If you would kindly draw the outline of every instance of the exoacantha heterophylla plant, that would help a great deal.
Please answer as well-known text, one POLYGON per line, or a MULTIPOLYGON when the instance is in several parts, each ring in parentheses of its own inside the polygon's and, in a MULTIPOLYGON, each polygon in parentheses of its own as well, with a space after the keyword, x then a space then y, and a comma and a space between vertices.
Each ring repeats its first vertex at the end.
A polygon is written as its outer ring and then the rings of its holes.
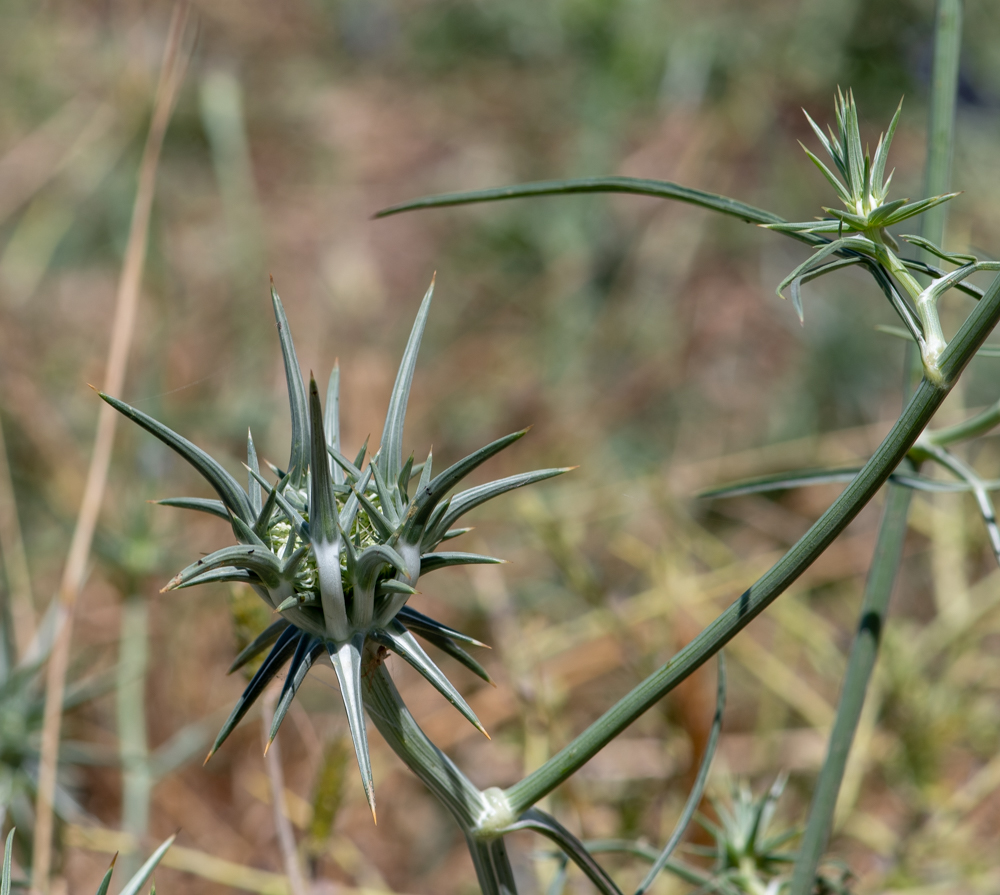
POLYGON ((839 89, 835 101, 837 134, 830 127, 828 136, 806 113, 809 124, 833 162, 840 178, 804 145, 805 152, 836 191, 846 210, 824 207, 827 218, 808 222, 762 224, 769 229, 798 234, 837 235, 833 240, 821 242, 813 255, 787 275, 778 286, 778 295, 788 286, 797 311, 802 320, 801 284, 866 258, 876 262, 891 273, 913 301, 916 316, 902 300, 893 303, 919 348, 925 374, 931 382, 941 383, 940 356, 948 344, 942 329, 937 306, 940 296, 953 287, 964 288, 962 282, 977 271, 1000 269, 996 262, 979 262, 975 256, 949 253, 918 235, 899 235, 901 239, 959 267, 950 273, 938 272, 927 286, 921 285, 911 272, 914 262, 898 257, 899 246, 886 228, 921 214, 959 195, 955 191, 910 203, 908 199, 888 200, 892 172, 885 174, 889 150, 901 112, 902 100, 885 134, 879 138, 873 157, 862 146, 854 96, 849 90, 846 97, 839 89))
POLYGON ((379 450, 366 464, 367 442, 352 461, 341 452, 338 406, 339 372, 335 366, 326 393, 325 414, 312 376, 307 396, 284 310, 272 283, 271 293, 284 361, 291 415, 291 450, 286 470, 270 467, 278 481, 273 485, 262 475, 252 438, 248 434, 246 489, 206 452, 142 412, 102 392, 102 398, 186 459, 209 481, 220 499, 172 498, 158 503, 210 513, 228 520, 239 543, 198 559, 170 581, 165 590, 222 582, 248 583, 280 617, 243 650, 232 665, 233 671, 271 647, 218 735, 208 757, 216 751, 286 662, 291 662, 275 710, 269 741, 273 740, 298 688, 317 659, 327 654, 337 674, 366 796, 374 816, 375 804, 362 697, 363 669, 389 649, 413 666, 480 731, 487 733, 465 700, 415 639, 414 633, 450 655, 488 682, 490 676, 462 645, 484 646, 478 641, 428 617, 407 605, 420 575, 449 566, 501 561, 473 553, 435 551, 439 545, 470 530, 453 527, 469 510, 502 493, 567 472, 562 467, 522 473, 448 495, 472 470, 525 435, 527 429, 502 437, 433 476, 431 454, 421 465, 402 458, 403 427, 415 364, 432 297, 433 281, 417 314, 392 390, 379 450))

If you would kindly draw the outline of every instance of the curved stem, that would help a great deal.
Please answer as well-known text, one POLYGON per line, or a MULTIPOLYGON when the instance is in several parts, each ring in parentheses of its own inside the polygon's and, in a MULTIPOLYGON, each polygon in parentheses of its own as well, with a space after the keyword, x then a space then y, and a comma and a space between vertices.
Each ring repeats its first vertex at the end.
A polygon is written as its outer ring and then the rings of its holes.
POLYGON ((719 738, 726 701, 726 670, 724 654, 721 650, 718 654, 717 692, 717 703, 709 738, 696 779, 674 831, 645 878, 636 890, 634 895, 643 895, 648 891, 678 845, 702 799, 719 738))
POLYGON ((384 665, 381 665, 363 686, 364 703, 370 717, 382 736, 397 755, 424 783, 455 818, 469 839, 488 807, 482 794, 450 759, 432 743, 416 722, 406 707, 384 665))
POLYGON ((984 434, 1000 424, 1000 400, 985 410, 962 422, 949 427, 927 432, 924 436, 924 440, 933 445, 944 446, 960 441, 968 440, 984 434))
POLYGON ((793 583, 831 543, 881 487, 918 438, 977 349, 1000 320, 1000 278, 996 278, 940 358, 941 381, 923 379, 901 415, 871 459, 839 497, 799 541, 782 558, 683 650, 629 693, 560 752, 506 792, 512 810, 522 812, 550 792, 729 641, 793 583))
POLYGON ((622 895, 621 891, 604 869, 598 864, 583 843, 553 817, 546 812, 536 808, 531 808, 526 811, 516 823, 509 826, 504 832, 512 832, 520 830, 530 830, 545 836, 555 842, 560 848, 584 873, 604 895, 622 895))

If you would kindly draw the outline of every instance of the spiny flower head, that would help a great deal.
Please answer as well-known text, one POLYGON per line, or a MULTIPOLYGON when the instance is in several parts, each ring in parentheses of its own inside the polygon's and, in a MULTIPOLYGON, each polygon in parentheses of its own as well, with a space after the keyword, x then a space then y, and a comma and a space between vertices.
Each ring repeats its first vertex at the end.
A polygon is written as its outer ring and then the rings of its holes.
POLYGON ((893 171, 886 178, 885 171, 889 150, 902 109, 901 99, 886 134, 880 135, 873 158, 862 146, 857 111, 852 90, 845 95, 838 89, 835 99, 835 112, 838 129, 836 135, 830 127, 828 137, 806 112, 806 118, 843 179, 843 183, 813 152, 803 145, 805 152, 834 188, 847 211, 823 207, 833 220, 796 225, 776 225, 781 230, 790 226, 816 233, 862 232, 882 229, 919 214, 959 194, 951 193, 911 203, 906 198, 887 202, 893 171))
POLYGON ((285 471, 271 466, 277 480, 273 485, 262 475, 252 437, 248 437, 246 490, 207 453, 139 410, 102 393, 101 397, 185 458, 210 482, 220 499, 172 498, 159 503, 216 514, 230 522, 238 544, 212 553, 182 570, 164 589, 177 589, 210 582, 242 582, 250 585, 280 617, 236 657, 232 671, 271 647, 215 741, 210 758, 281 668, 290 661, 269 734, 272 741, 298 689, 314 662, 327 654, 337 674, 365 791, 374 816, 374 796, 362 700, 363 666, 389 649, 410 663, 485 735, 484 729, 470 707, 415 639, 414 632, 489 681, 487 673, 460 645, 484 645, 412 609, 407 604, 420 575, 452 565, 501 562, 493 557, 434 549, 469 530, 453 527, 465 513, 495 496, 567 471, 547 469, 512 476, 449 495, 453 488, 478 466, 522 437, 527 429, 498 439, 433 476, 431 454, 421 465, 402 458, 403 425, 417 356, 432 297, 433 281, 417 314, 392 391, 379 450, 366 464, 367 442, 352 461, 341 452, 339 417, 339 371, 335 366, 328 385, 324 410, 314 378, 306 391, 283 308, 272 282, 272 299, 284 361, 292 423, 290 456, 285 471))

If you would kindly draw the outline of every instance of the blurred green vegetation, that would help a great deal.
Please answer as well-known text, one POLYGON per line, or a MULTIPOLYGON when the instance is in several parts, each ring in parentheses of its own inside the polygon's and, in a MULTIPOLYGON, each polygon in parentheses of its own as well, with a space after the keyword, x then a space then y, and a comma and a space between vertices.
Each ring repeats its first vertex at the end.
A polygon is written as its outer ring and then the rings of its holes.
MULTIPOLYGON (((707 0, 486 0, 201 1, 198 44, 161 161, 140 319, 125 398, 239 468, 249 425, 262 456, 281 464, 286 435, 279 354, 266 293, 271 272, 285 301, 303 365, 322 378, 339 356, 347 453, 378 433, 399 350, 432 271, 439 281, 408 417, 407 446, 449 460, 502 433, 533 423, 533 433, 492 474, 545 465, 581 464, 571 477, 478 515, 483 551, 517 560, 502 575, 450 573, 418 600, 496 646, 490 670, 501 686, 472 703, 496 736, 489 749, 457 739, 438 703, 389 660, 415 712, 482 784, 509 782, 543 759, 696 631, 823 510, 832 490, 701 504, 692 495, 721 479, 865 457, 899 407, 903 344, 872 329, 895 321, 889 306, 861 274, 846 273, 806 286, 804 327, 773 287, 806 252, 754 228, 646 198, 564 197, 370 220, 379 207, 424 194, 555 177, 619 174, 668 179, 736 197, 801 221, 833 198, 796 143, 813 141, 800 108, 827 123, 836 86, 853 87, 872 144, 905 93, 904 115, 892 150, 898 195, 920 196, 933 12, 931 0, 707 0)), ((9 592, 14 590, 8 548, 21 537, 31 575, 32 616, 40 617, 58 580, 90 450, 108 326, 169 7, 163 3, 6 0, 0 11, 0 419, 10 470, 2 545, 9 592)), ((997 574, 967 498, 919 496, 877 694, 849 775, 834 848, 854 868, 860 889, 996 886, 995 819, 1000 808, 997 574)), ((150 658, 145 694, 151 751, 232 701, 241 683, 223 675, 237 648, 225 590, 157 594, 178 567, 227 541, 225 526, 141 501, 204 488, 166 450, 136 430, 121 428, 102 524, 105 544, 81 604, 76 649, 109 665, 115 663, 123 597, 147 597, 150 658)), ((788 822, 800 819, 815 770, 824 707, 833 703, 878 513, 867 510, 814 574, 748 631, 731 693, 719 768, 766 781, 789 769, 788 822)), ((325 851, 311 838, 308 851, 321 879, 414 892, 469 892, 474 875, 445 817, 385 750, 375 755, 381 824, 370 829, 355 779, 338 777, 343 723, 330 680, 317 673, 282 751, 301 830, 334 830, 325 851)), ((553 795, 551 810, 586 837, 638 835, 661 842, 683 802, 688 771, 712 712, 712 682, 693 679, 588 772, 553 795)), ((236 735, 205 769, 188 764, 152 787, 151 836, 182 827, 184 844, 264 871, 281 868, 256 735, 236 735)), ((1000 239, 995 149, 1000 132, 1000 18, 988 0, 966 3, 954 184, 967 192, 952 205, 946 246, 996 254, 1000 239)), ((76 793, 92 818, 120 827, 118 771, 95 768, 76 793)), ((108 745, 117 737, 113 697, 73 713, 67 735, 108 745)), ((944 414, 996 400, 996 360, 978 360, 944 414)), ((75 846, 63 858, 71 889, 100 878, 105 858, 75 846)), ((163 869, 161 887, 214 893, 220 884, 163 869)), ((1000 470, 1000 455, 987 439, 974 459, 985 478, 1000 470)), ((515 840, 517 869, 530 884, 532 842, 515 840)))

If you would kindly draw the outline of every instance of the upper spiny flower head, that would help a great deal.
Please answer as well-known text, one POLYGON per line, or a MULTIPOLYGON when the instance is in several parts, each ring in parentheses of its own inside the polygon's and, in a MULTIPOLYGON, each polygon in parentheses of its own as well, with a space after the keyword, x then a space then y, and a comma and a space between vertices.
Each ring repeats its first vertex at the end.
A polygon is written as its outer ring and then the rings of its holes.
POLYGON ((215 741, 212 756, 274 676, 290 660, 269 736, 273 740, 297 690, 314 662, 326 654, 336 670, 368 801, 374 814, 374 797, 362 702, 362 670, 366 650, 385 648, 407 660, 485 735, 485 731, 468 704, 413 637, 415 632, 489 682, 487 673, 459 644, 483 644, 406 606, 420 575, 448 566, 501 561, 472 553, 434 551, 442 543, 469 530, 453 527, 464 514, 498 494, 563 473, 566 469, 548 469, 515 475, 448 495, 472 470, 523 436, 527 429, 498 439, 433 476, 431 455, 420 465, 403 459, 402 439, 404 419, 417 356, 432 297, 433 281, 417 314, 392 391, 379 450, 366 462, 367 442, 352 461, 341 452, 338 406, 339 370, 335 367, 329 380, 324 410, 314 378, 305 389, 283 307, 272 283, 272 299, 284 361, 292 423, 290 456, 285 470, 271 468, 278 480, 273 485, 262 475, 252 437, 248 437, 246 490, 211 456, 152 418, 103 392, 101 397, 188 460, 212 485, 220 499, 172 498, 159 503, 211 513, 229 521, 239 544, 212 553, 179 572, 165 590, 213 582, 243 582, 250 585, 280 617, 239 655, 231 671, 271 647, 215 741))

